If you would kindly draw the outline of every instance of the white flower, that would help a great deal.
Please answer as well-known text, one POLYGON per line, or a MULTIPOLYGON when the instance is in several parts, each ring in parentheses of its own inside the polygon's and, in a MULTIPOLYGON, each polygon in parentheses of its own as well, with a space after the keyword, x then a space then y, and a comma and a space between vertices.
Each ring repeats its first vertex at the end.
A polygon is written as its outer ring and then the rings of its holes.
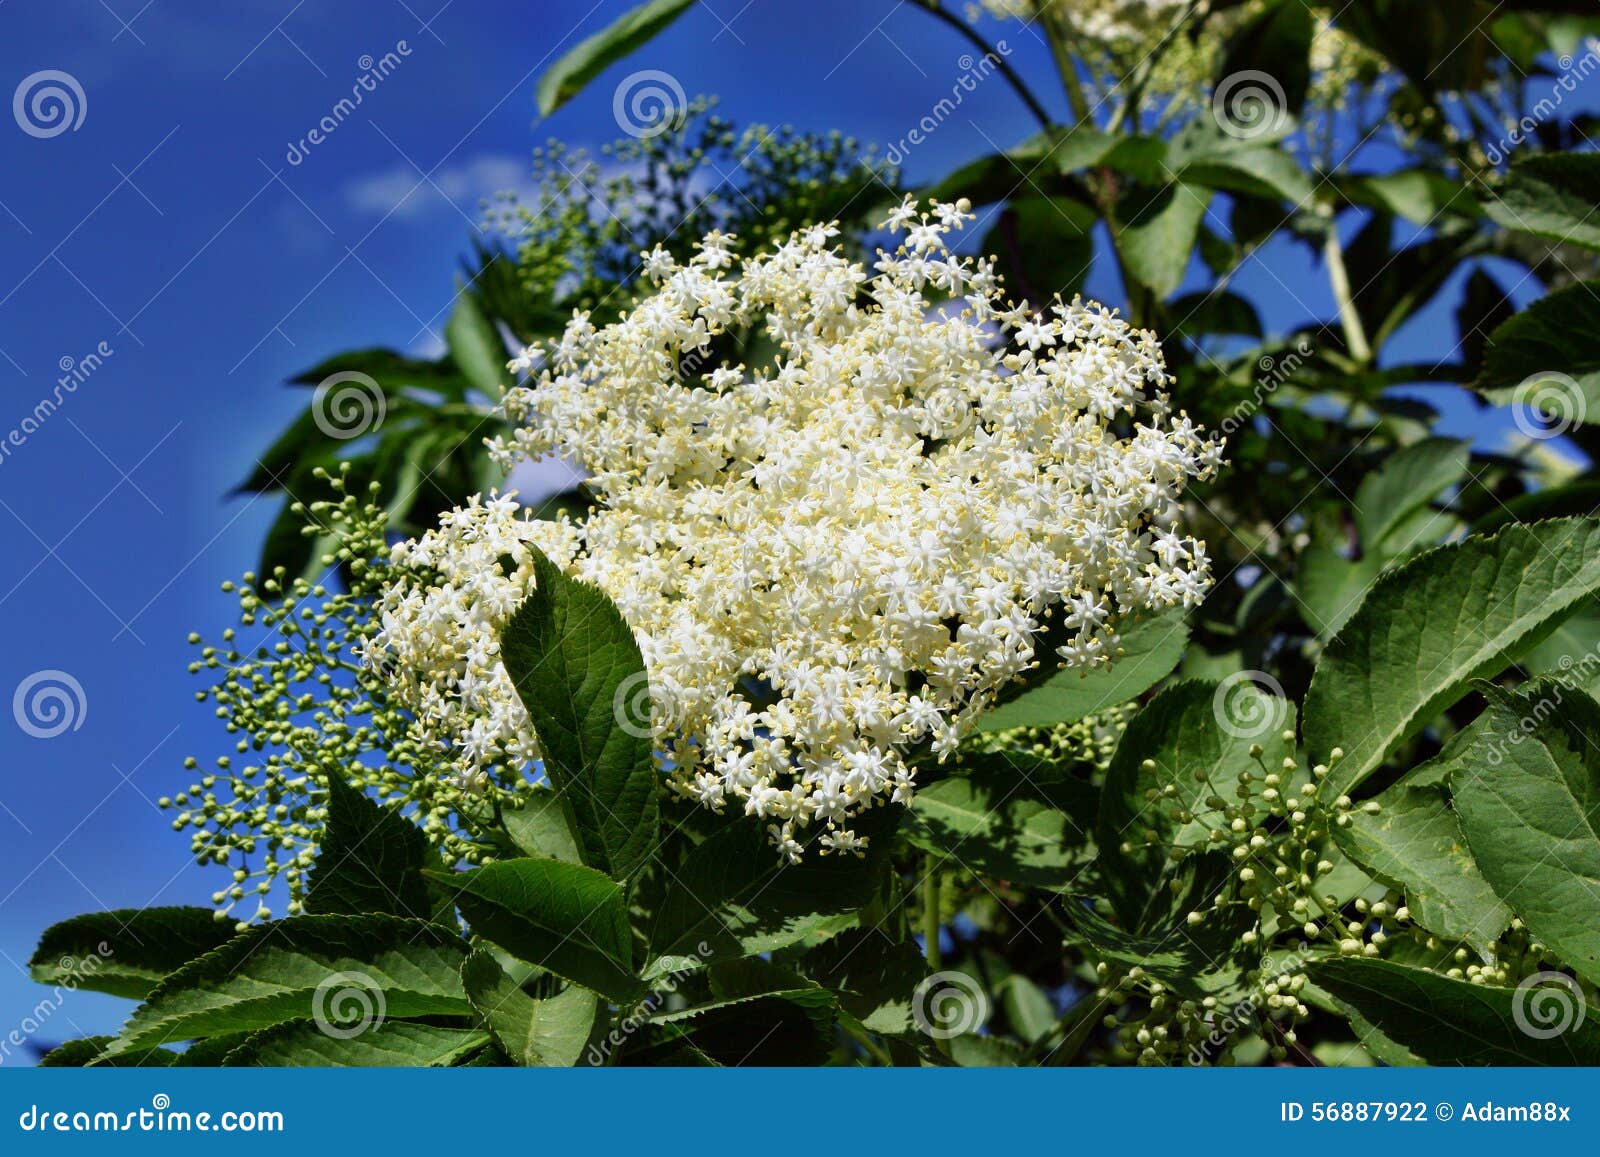
POLYGON ((1045 661, 1086 668, 1112 659, 1123 618, 1202 596, 1208 580, 1204 547, 1170 526, 1183 485, 1212 471, 1220 453, 1185 417, 1169 415, 1158 342, 1097 305, 1075 301, 1036 311, 1004 302, 990 262, 952 254, 947 236, 971 218, 964 203, 921 208, 909 198, 889 219, 907 241, 868 270, 832 249, 833 225, 803 229, 773 251, 735 263, 729 237, 711 237, 686 265, 653 251, 646 266, 655 289, 618 322, 596 330, 579 315, 559 341, 518 358, 537 375, 505 402, 517 432, 496 450, 504 465, 557 453, 584 464, 599 505, 584 521, 536 522, 499 497, 445 516, 439 528, 395 552, 419 577, 389 592, 379 660, 418 715, 467 767, 531 754, 535 736, 498 659, 497 631, 531 584, 531 546, 611 596, 634 631, 650 673, 653 736, 677 791, 714 809, 731 804, 766 820, 775 843, 792 859, 815 839, 824 851, 861 851, 850 820, 878 801, 912 801, 915 751, 947 756, 1006 685, 1045 661), (712 352, 729 331, 764 333, 777 351, 768 365, 722 365, 712 352), (1055 652, 1039 654, 1047 629, 1055 652))

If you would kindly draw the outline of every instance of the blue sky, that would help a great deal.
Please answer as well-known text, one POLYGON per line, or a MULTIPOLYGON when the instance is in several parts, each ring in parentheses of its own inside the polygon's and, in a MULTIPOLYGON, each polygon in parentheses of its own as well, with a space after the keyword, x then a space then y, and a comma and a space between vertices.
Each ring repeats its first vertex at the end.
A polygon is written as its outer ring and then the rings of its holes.
MULTIPOLYGON (((83 910, 204 900, 223 880, 197 868, 152 801, 187 784, 183 755, 215 756, 227 741, 184 670, 189 630, 217 634, 233 608, 216 586, 252 563, 272 505, 224 497, 305 396, 280 385, 290 375, 347 346, 384 345, 432 352, 449 310, 456 266, 478 220, 478 198, 523 180, 530 149, 551 135, 593 147, 619 136, 611 105, 618 79, 639 68, 667 70, 689 94, 717 93, 727 116, 895 142, 948 91, 969 48, 947 28, 893 0, 709 0, 547 122, 537 123, 533 85, 546 64, 631 5, 631 0, 368 0, 362 4, 248 0, 213 6, 137 0, 12 0, 0 6, 0 93, 47 69, 69 74, 81 90, 81 124, 54 136, 34 136, 0 117, 0 440, 48 397, 60 404, 0 460, 1 693, 7 696, 37 672, 64 672, 81 690, 74 727, 45 739, 0 726, 0 1041, 43 995, 22 968, 42 927, 83 910), (337 130, 291 165, 288 153, 378 58, 393 51, 401 61, 337 130)), ((905 163, 914 182, 1030 135, 1036 125, 1003 82, 983 82, 905 163)), ((1328 295, 1301 255, 1270 248, 1236 285, 1267 303, 1268 326, 1281 331, 1329 309, 1328 295)), ((1016 25, 990 28, 1055 113, 1066 113, 1044 43, 1016 25)), ((116 1027, 124 1002, 77 993, 39 1033, 49 1040, 116 1027)))

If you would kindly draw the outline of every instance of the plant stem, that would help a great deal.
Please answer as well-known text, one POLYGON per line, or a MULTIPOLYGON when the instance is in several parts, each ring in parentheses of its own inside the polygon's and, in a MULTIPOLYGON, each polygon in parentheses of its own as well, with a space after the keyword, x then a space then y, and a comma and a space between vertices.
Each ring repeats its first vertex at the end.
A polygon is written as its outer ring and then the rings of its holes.
POLYGON ((985 58, 995 61, 997 69, 1013 88, 1043 128, 1050 129, 1054 123, 1049 113, 1001 53, 989 44, 971 25, 956 14, 944 9, 938 0, 918 0, 917 6, 953 28, 983 53, 985 58))
POLYGON ((1328 230, 1324 245, 1324 254, 1331 287, 1336 299, 1341 323, 1349 353, 1353 359, 1363 364, 1370 364, 1372 352, 1363 324, 1355 307, 1342 247, 1337 230, 1337 221, 1335 216, 1328 221, 1328 230))
POLYGON ((940 925, 940 903, 938 875, 939 866, 937 858, 933 853, 927 853, 924 862, 923 898, 923 929, 925 941, 925 957, 931 970, 938 971, 942 966, 942 958, 939 941, 940 925))

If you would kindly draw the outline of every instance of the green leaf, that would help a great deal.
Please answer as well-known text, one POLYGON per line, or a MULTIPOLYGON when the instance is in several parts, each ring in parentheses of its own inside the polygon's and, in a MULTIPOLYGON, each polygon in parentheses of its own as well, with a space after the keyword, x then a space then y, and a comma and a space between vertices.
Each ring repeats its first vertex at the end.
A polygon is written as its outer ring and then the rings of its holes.
POLYGON ((1026 1043, 1033 1044, 1055 1027, 1057 1015, 1050 999, 1038 985, 1018 972, 1003 977, 996 986, 996 993, 1007 1020, 1015 1034, 1026 1043))
POLYGON ((439 1026, 396 1020, 385 1020, 353 1036, 329 1035, 313 1022, 293 1021, 257 1032, 226 1056, 224 1066, 299 1067, 447 1067, 487 1045, 491 1037, 481 1030, 439 1026))
POLYGON ((1093 833, 1100 794, 1087 781, 1064 778, 1058 768, 1020 752, 965 752, 951 773, 918 789, 903 834, 914 846, 952 858, 963 867, 984 876, 1048 888, 1068 885, 1094 857, 1093 833))
POLYGON ((817 1065, 824 1062, 831 1048, 838 1007, 830 994, 820 988, 804 987, 763 992, 734 989, 708 1004, 660 1014, 650 1022, 670 1039, 679 1039, 691 1044, 698 1053, 713 1064, 733 1067, 817 1065))
POLYGON ((637 995, 641 987, 633 975, 631 934, 621 885, 595 869, 553 860, 519 859, 499 862, 466 872, 430 874, 456 894, 456 901, 473 932, 520 958, 615 1001, 624 1002, 637 995))
POLYGON ((1261 321, 1256 309, 1246 298, 1227 290, 1212 289, 1184 295, 1171 302, 1168 308, 1173 320, 1169 328, 1187 337, 1196 338, 1208 335, 1243 335, 1258 338, 1263 336, 1261 321))
POLYGON ((1345 751, 1326 781, 1334 794, 1348 793, 1379 767, 1398 745, 1418 733, 1458 698, 1472 679, 1490 676, 1503 669, 1515 655, 1548 633, 1574 608, 1600 590, 1600 523, 1576 519, 1510 526, 1491 538, 1473 538, 1430 551, 1381 577, 1340 635, 1329 645, 1315 670, 1305 702, 1305 742, 1311 757, 1325 762, 1335 746, 1345 751))
POLYGON ((302 916, 253 928, 169 975, 133 1013, 108 1055, 199 1037, 249 1031, 320 1015, 333 1024, 377 1014, 397 1018, 471 1013, 458 974, 467 947, 461 939, 431 924, 389 917, 302 916))
POLYGON ((1167 687, 1129 721, 1108 769, 1097 819, 1096 838, 1105 867, 1108 890, 1125 922, 1134 927, 1171 866, 1167 855, 1172 847, 1209 848, 1209 833, 1227 822, 1203 801, 1212 794, 1232 798, 1240 773, 1251 773, 1259 791, 1264 768, 1275 768, 1294 748, 1282 735, 1294 729, 1294 705, 1277 695, 1259 673, 1243 672, 1222 682, 1186 681, 1167 687), (1180 822, 1168 814, 1181 810, 1194 814, 1192 821, 1180 822), (1259 761, 1249 753, 1257 743, 1263 750, 1259 761), (1171 798, 1160 798, 1169 785, 1177 791, 1171 798))
POLYGON ((1126 223, 1116 235, 1118 248, 1128 274, 1139 284, 1164 297, 1178 288, 1188 267, 1198 230, 1211 196, 1209 190, 1175 181, 1138 202, 1126 223))
POLYGON ((1476 217, 1480 211, 1467 186, 1445 174, 1429 168, 1416 167, 1380 174, 1336 175, 1331 179, 1335 187, 1355 204, 1379 210, 1424 226, 1432 226, 1443 213, 1452 213, 1476 217))
POLYGON ((548 787, 540 787, 522 797, 515 806, 506 806, 501 815, 504 828, 512 843, 527 856, 560 860, 571 863, 581 863, 581 857, 576 839, 571 830, 558 792, 548 787))
POLYGON ((774 951, 820 932, 844 927, 876 895, 892 841, 892 825, 900 819, 887 808, 852 820, 855 829, 869 840, 867 855, 820 855, 814 847, 800 864, 786 865, 757 822, 739 818, 699 843, 673 871, 668 888, 654 914, 649 934, 652 962, 647 975, 774 951))
POLYGON ((889 1034, 911 1032, 914 1026, 913 1006, 916 990, 927 974, 927 962, 911 940, 895 940, 880 926, 844 930, 806 953, 800 962, 805 974, 836 994, 843 1008, 870 1032, 889 1034))
POLYGON ((1201 1000, 1212 996, 1225 1003, 1245 993, 1246 958, 1240 935, 1256 922, 1256 917, 1243 902, 1234 902, 1221 911, 1206 911, 1201 925, 1191 927, 1182 919, 1147 934, 1134 934, 1096 914, 1086 900, 1074 898, 1060 909, 1071 927, 1094 959, 1119 967, 1120 972, 1138 966, 1184 999, 1201 1000))
POLYGON ((978 730, 991 732, 1020 727, 1042 727, 1076 721, 1138 697, 1176 667, 1189 638, 1187 615, 1179 609, 1137 619, 1120 630, 1120 656, 1114 664, 1088 671, 1062 670, 1034 688, 982 715, 978 730))
POLYGON ((651 0, 632 9, 604 30, 586 39, 562 57, 541 76, 537 89, 537 102, 540 114, 547 117, 574 97, 591 81, 611 64, 631 54, 658 34, 682 14, 695 0, 651 0))
MULTIPOLYGON (((1467 475, 1470 453, 1468 442, 1431 436, 1388 455, 1380 467, 1366 476, 1357 490, 1354 501, 1356 521, 1364 551, 1392 556, 1397 548, 1388 540, 1419 511, 1424 510, 1445 490, 1462 482, 1467 475)), ((1401 549, 1410 544, 1398 544, 1401 549)))
POLYGON ((1591 984, 1600 983, 1600 745, 1600 705, 1583 693, 1554 679, 1539 679, 1512 692, 1481 684, 1489 703, 1476 741, 1464 752, 1450 778, 1456 812, 1471 852, 1488 882, 1538 939, 1591 984))
MULTIPOLYGON (((1277 140, 1278 133, 1254 137, 1239 137, 1226 132, 1212 117, 1197 117, 1190 121, 1170 142, 1166 163, 1170 176, 1185 184, 1291 203, 1296 206, 1308 205, 1314 196, 1310 178, 1293 156, 1277 140)), ((1291 121, 1285 116, 1282 128, 1287 129, 1291 121)))
POLYGON ((659 812, 657 775, 646 716, 639 703, 648 703, 644 664, 631 630, 611 601, 597 588, 570 578, 535 551, 535 590, 513 615, 501 634, 502 660, 533 723, 544 758, 545 773, 562 800, 588 864, 622 880, 655 852, 659 812))
POLYGON ((451 358, 462 374, 473 387, 497 403, 512 382, 508 366, 509 357, 503 340, 491 321, 483 313, 476 298, 470 290, 464 290, 458 295, 455 307, 446 326, 445 337, 451 358))
POLYGON ((1592 153, 1561 153, 1528 157, 1514 165, 1504 181, 1484 198, 1484 210, 1493 220, 1506 228, 1535 235, 1557 242, 1600 249, 1600 163, 1600 157, 1592 153))
POLYGON ((500 966, 489 952, 479 949, 463 963, 462 978, 469 1000, 507 1054, 521 1066, 572 1067, 579 1063, 596 1023, 599 1007, 595 993, 573 985, 554 996, 538 1000, 528 995, 500 966))
POLYGON ((1511 914, 1479 870, 1444 790, 1438 786, 1415 786, 1403 779, 1375 797, 1382 810, 1375 816, 1358 809, 1352 814, 1348 826, 1333 826, 1334 841, 1355 861, 1390 886, 1402 891, 1416 924, 1447 940, 1469 944, 1486 957, 1492 944, 1510 922, 1511 914))
POLYGON ((51 926, 44 932, 29 964, 31 977, 42 984, 88 990, 137 999, 145 998, 160 980, 192 960, 223 945, 236 935, 233 920, 218 920, 213 909, 193 907, 160 907, 141 909, 124 909, 81 915, 51 926))
POLYGON ((1519 1016, 1525 1020, 1529 992, 1488 986, 1448 978, 1432 971, 1374 959, 1330 958, 1312 962, 1306 967, 1311 980, 1353 1010, 1385 1036, 1402 1045, 1426 1063, 1437 1065, 1537 1065, 1592 1066, 1600 1063, 1600 1012, 1590 1009, 1565 1031, 1549 1037, 1533 1037, 1519 1027, 1519 1016))
POLYGON ((1094 250, 1092 232, 1098 217, 1090 207, 1068 197, 1025 196, 1011 201, 981 244, 982 252, 997 256, 997 269, 1014 295, 1038 303, 1048 303, 1058 295, 1067 300, 1080 290, 1092 263, 1094 250))
POLYGON ((392 808, 383 806, 334 775, 328 779, 328 801, 324 839, 309 874, 305 910, 313 914, 381 914, 427 920, 437 908, 421 873, 432 857, 423 831, 392 808))
POLYGON ((1600 418, 1600 281, 1579 282, 1542 297, 1495 329, 1490 335, 1483 354, 1483 368, 1473 387, 1497 404, 1512 405, 1542 415, 1559 427, 1588 422, 1591 414, 1600 418))
POLYGON ((918 195, 919 200, 952 202, 965 196, 976 205, 997 203, 1050 184, 1050 178, 1100 162, 1117 139, 1085 125, 1068 131, 1057 129, 1043 131, 1005 152, 986 155, 961 167, 918 195))
POLYGON ((155 1068, 171 1066, 179 1062, 179 1054, 162 1048, 133 1051, 102 1061, 100 1060, 105 1050, 116 1038, 105 1036, 93 1036, 67 1042, 44 1055, 39 1061, 39 1067, 66 1067, 81 1068, 97 1062, 101 1067, 155 1068))
POLYGON ((1259 13, 1245 23, 1230 39, 1217 76, 1219 85, 1225 84, 1227 78, 1243 72, 1264 74, 1276 82, 1284 95, 1284 110, 1298 115, 1304 103, 1311 78, 1310 54, 1315 26, 1310 9, 1302 0, 1271 0, 1259 13))

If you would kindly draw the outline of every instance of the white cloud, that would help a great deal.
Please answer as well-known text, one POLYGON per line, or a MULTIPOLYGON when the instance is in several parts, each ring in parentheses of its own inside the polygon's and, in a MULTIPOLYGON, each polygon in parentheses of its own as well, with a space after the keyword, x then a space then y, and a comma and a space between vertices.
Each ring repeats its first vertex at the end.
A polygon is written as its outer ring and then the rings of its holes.
POLYGON ((358 213, 411 218, 454 209, 475 222, 482 216, 481 200, 508 189, 526 198, 530 188, 531 159, 498 154, 485 154, 435 170, 427 181, 417 169, 405 164, 347 182, 342 190, 348 206, 358 213))

